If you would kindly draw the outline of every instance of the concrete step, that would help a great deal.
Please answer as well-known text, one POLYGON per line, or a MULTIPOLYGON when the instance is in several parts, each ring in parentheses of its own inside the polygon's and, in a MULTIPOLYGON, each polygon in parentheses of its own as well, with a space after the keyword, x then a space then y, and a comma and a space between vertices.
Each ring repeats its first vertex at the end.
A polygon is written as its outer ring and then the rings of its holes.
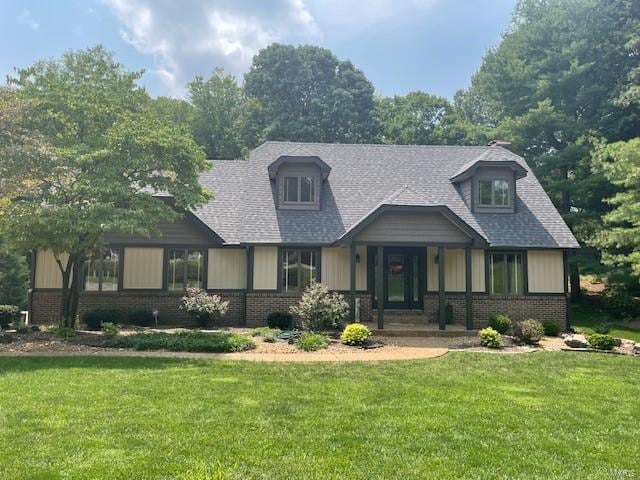
POLYGON ((393 328, 393 326, 387 326, 382 330, 374 330, 373 332, 374 336, 383 337, 440 337, 444 338, 463 337, 473 337, 478 335, 478 330, 434 330, 402 328, 393 328))

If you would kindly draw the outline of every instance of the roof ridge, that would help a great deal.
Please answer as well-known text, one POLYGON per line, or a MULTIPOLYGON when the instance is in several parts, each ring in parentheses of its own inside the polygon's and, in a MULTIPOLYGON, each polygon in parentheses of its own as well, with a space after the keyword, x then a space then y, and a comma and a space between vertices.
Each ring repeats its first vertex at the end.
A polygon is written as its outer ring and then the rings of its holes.
POLYGON ((316 142, 301 142, 289 141, 269 140, 264 142, 260 146, 268 144, 285 144, 298 145, 301 147, 305 145, 340 146, 377 147, 396 148, 400 147, 405 148, 441 148, 452 149, 456 148, 471 149, 486 148, 484 149, 497 148, 484 145, 449 145, 427 144, 388 144, 364 143, 316 142))

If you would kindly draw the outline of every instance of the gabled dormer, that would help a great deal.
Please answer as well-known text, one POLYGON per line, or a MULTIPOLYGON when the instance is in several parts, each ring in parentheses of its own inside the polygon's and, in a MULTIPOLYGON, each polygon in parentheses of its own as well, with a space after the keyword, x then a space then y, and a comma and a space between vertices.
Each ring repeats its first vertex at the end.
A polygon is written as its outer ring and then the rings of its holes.
POLYGON ((471 211, 475 213, 512 213, 516 212, 517 186, 517 180, 527 175, 527 170, 516 161, 500 155, 502 151, 497 150, 489 150, 479 157, 461 168, 450 180, 458 189, 465 202, 471 211))
POLYGON ((323 185, 329 175, 331 168, 317 156, 303 156, 281 156, 268 167, 269 177, 275 185, 277 208, 281 209, 304 210, 319 210, 321 206, 321 196, 323 185))

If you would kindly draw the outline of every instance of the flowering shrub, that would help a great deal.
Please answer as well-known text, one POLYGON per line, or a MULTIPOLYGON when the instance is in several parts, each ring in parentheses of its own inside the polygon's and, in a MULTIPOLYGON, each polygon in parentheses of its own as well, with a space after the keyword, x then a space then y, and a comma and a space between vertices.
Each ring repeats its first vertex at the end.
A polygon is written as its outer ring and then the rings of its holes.
POLYGON ((336 292, 330 293, 328 287, 320 283, 314 282, 306 288, 299 304, 290 307, 291 313, 300 317, 302 321, 302 326, 303 330, 316 331, 325 330, 331 328, 338 328, 344 319, 346 319, 349 313, 349 304, 344 300, 344 296, 336 292))
POLYGON ((544 329, 541 323, 537 320, 529 319, 517 323, 515 327, 515 337, 522 343, 533 345, 538 343, 544 335, 544 329))
POLYGON ((218 320, 226 314, 229 305, 229 301, 222 301, 221 297, 217 295, 210 295, 205 291, 201 289, 188 287, 186 290, 186 296, 182 297, 179 308, 184 311, 188 312, 200 327, 205 327, 212 321, 218 320))

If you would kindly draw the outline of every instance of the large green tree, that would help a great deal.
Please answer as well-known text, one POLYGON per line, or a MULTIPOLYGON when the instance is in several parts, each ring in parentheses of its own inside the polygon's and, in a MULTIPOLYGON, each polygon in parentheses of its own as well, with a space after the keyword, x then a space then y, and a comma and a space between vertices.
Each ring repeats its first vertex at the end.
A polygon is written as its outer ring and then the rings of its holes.
MULTIPOLYGON (((555 203, 578 238, 582 243, 600 230, 601 216, 611 208, 602 199, 611 195, 616 188, 601 174, 592 168, 590 146, 586 138, 595 134, 612 141, 630 139, 640 130, 640 115, 636 105, 616 106, 614 100, 620 95, 629 74, 637 64, 637 58, 623 48, 640 26, 640 6, 636 0, 520 0, 516 8, 512 25, 498 46, 487 54, 479 71, 474 75, 470 88, 456 97, 457 104, 467 120, 497 127, 500 136, 513 142, 514 148, 530 162, 555 203)), ((574 264, 571 271, 573 297, 579 296, 578 271, 574 264)))
POLYGON ((61 321, 66 325, 73 325, 78 307, 84 261, 102 247, 105 232, 118 232, 158 235, 157 222, 176 219, 178 209, 194 207, 207 200, 208 195, 198 183, 198 176, 208 165, 202 151, 184 129, 151 113, 147 93, 136 85, 142 72, 126 72, 102 46, 68 53, 59 60, 41 61, 29 68, 20 70, 10 81, 15 91, 8 101, 8 109, 18 109, 28 101, 28 112, 11 120, 18 123, 11 128, 28 134, 12 139, 9 155, 0 157, 0 175, 4 180, 0 187, 0 228, 17 248, 26 251, 40 248, 52 250, 60 270, 62 279, 61 321), (153 196, 157 191, 171 194, 175 202, 173 207, 153 196))
POLYGON ((370 141, 375 137, 377 128, 374 113, 374 89, 363 73, 350 62, 337 59, 329 50, 309 45, 297 46, 273 44, 258 53, 244 79, 245 94, 257 101, 253 105, 254 111, 247 116, 254 122, 262 122, 262 139, 319 142, 350 142, 354 143, 370 141))
POLYGON ((193 134, 196 141, 205 148, 208 157, 214 159, 234 159, 239 157, 243 150, 242 135, 244 119, 243 110, 245 103, 243 91, 233 76, 224 74, 223 69, 215 69, 211 77, 207 79, 198 76, 187 85, 189 99, 194 108, 195 113, 192 125, 193 134))

